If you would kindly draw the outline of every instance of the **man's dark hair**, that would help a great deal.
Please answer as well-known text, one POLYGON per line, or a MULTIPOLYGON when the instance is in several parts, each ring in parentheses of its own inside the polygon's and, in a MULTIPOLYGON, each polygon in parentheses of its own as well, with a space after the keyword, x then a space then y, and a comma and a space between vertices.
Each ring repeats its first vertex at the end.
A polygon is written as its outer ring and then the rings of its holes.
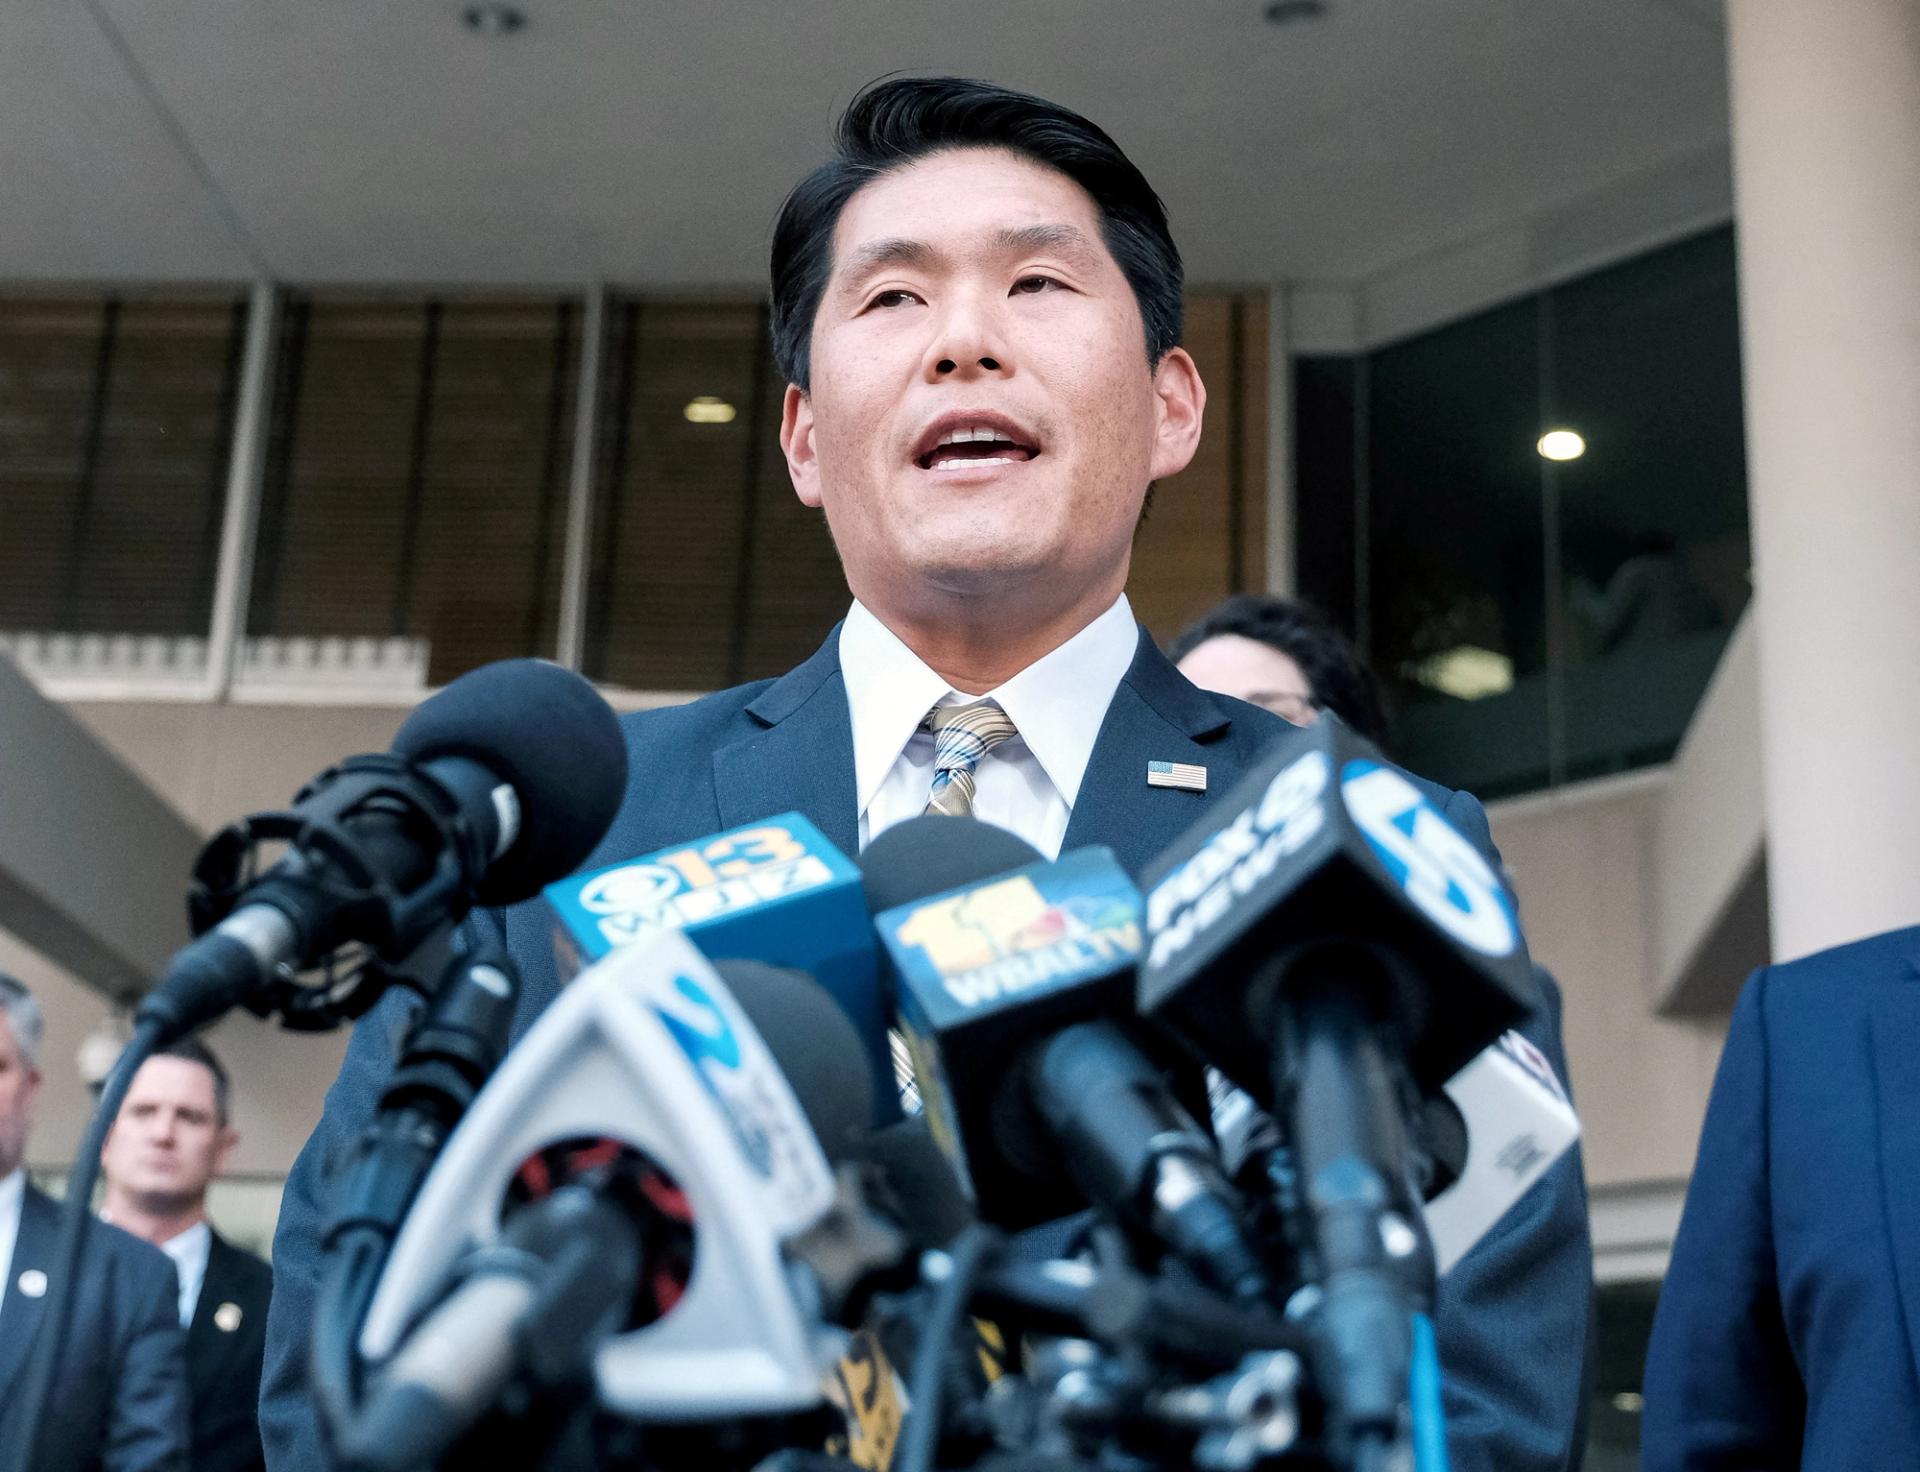
POLYGON ((216 1118, 223 1127, 230 1120, 231 1087, 229 1075, 212 1051, 196 1038, 187 1037, 156 1050, 152 1056, 177 1058, 201 1065, 208 1070, 213 1080, 216 1118))
POLYGON ((851 102, 835 128, 836 155, 804 178, 787 197, 776 221, 771 252, 771 334, 775 361, 788 383, 810 388, 810 341, 818 307, 832 268, 832 236, 844 205, 864 184, 932 153, 963 148, 1000 148, 1068 176, 1089 193, 1099 211, 1105 243, 1132 287, 1143 319, 1147 362, 1153 367, 1180 341, 1183 323, 1183 265, 1169 229, 1164 205, 1142 174, 1107 134, 1086 118, 1043 99, 967 78, 892 78, 868 85, 851 102))
POLYGON ((1306 676, 1314 704, 1331 711, 1358 734, 1380 746, 1386 742, 1386 723, 1374 675, 1358 658, 1349 642, 1327 617, 1307 603, 1267 595, 1243 594, 1233 595, 1180 633, 1168 651, 1176 663, 1211 638, 1235 635, 1265 644, 1291 658, 1306 676))

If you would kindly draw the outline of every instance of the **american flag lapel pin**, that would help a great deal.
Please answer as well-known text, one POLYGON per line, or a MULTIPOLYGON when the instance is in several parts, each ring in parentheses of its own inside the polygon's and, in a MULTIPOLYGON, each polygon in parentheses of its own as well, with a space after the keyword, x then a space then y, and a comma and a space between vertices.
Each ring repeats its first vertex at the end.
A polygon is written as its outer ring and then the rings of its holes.
POLYGON ((1207 768, 1203 765, 1174 763, 1163 761, 1150 761, 1147 765, 1146 781, 1149 786, 1164 787, 1204 793, 1207 789, 1207 768))

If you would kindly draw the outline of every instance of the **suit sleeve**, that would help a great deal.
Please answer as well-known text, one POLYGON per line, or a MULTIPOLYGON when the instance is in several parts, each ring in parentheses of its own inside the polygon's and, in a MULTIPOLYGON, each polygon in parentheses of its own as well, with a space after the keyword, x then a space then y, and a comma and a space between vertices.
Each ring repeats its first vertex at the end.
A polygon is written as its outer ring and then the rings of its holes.
MULTIPOLYGON (((1438 1284, 1435 1324, 1444 1385, 1450 1462, 1457 1472, 1559 1472, 1579 1464, 1586 1351, 1592 1307, 1592 1247, 1583 1169, 1578 1147, 1568 1152, 1438 1284)), ((1566 1078, 1566 1063, 1551 981, 1537 970, 1534 1014, 1522 1030, 1566 1078)), ((1499 863, 1484 811, 1472 795, 1459 791, 1446 803, 1446 815, 1486 856, 1499 863)))
POLYGON ((412 995, 396 987, 355 1027, 339 1075, 326 1098, 321 1120, 298 1156, 285 1187, 274 1239, 273 1283, 260 1388, 259 1428, 269 1472, 322 1472, 329 1465, 307 1374, 308 1349, 323 1268, 321 1240, 329 1222, 335 1174, 344 1156, 373 1117, 381 1090, 392 1073, 397 1047, 413 1016, 412 995))
POLYGON ((184 1355, 184 1337, 179 1324, 178 1285, 171 1263, 156 1253, 146 1253, 159 1261, 125 1258, 118 1271, 124 1290, 115 1381, 109 1392, 101 1456, 102 1472, 189 1472, 189 1394, 184 1355))
POLYGON ((1707 1109, 1695 1167, 1657 1311, 1646 1363, 1642 1450, 1644 1472, 1762 1472, 1799 1467, 1805 1412, 1805 1387, 1787 1337, 1771 1227, 1769 1160, 1769 1053, 1766 1004, 1769 971, 1763 968, 1750 979, 1735 1009, 1707 1109))

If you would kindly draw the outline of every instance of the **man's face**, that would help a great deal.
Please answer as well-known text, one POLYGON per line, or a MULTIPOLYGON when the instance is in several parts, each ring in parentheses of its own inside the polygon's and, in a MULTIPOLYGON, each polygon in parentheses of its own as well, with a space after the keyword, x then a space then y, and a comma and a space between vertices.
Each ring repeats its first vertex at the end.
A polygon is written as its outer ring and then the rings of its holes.
POLYGON ((217 1116, 213 1075, 205 1066, 187 1059, 163 1056, 149 1059, 136 1075, 102 1151, 102 1170, 115 1189, 164 1209, 176 1210, 200 1203, 211 1180, 222 1173, 237 1137, 217 1116))
POLYGON ((1135 295, 1103 241, 1097 207, 1084 190, 1063 175, 1005 151, 973 148, 931 155, 866 184, 846 203, 833 236, 832 267, 811 338, 811 392, 788 389, 781 439, 800 500, 824 508, 853 593, 881 611, 936 612, 961 597, 989 594, 1017 598, 1036 587, 1063 601, 1121 587, 1148 483, 1183 469, 1197 445, 1205 394, 1191 360, 1178 348, 1150 370, 1135 295))
POLYGON ((1179 661, 1178 670, 1199 687, 1254 703, 1298 725, 1310 725, 1317 717, 1311 684, 1292 657, 1260 641, 1237 635, 1220 635, 1202 642, 1179 661))
POLYGON ((0 1178, 10 1174, 23 1160, 32 1125, 40 1081, 39 1070, 28 1065, 20 1050, 11 1022, 4 1014, 0 1014, 0 1178))

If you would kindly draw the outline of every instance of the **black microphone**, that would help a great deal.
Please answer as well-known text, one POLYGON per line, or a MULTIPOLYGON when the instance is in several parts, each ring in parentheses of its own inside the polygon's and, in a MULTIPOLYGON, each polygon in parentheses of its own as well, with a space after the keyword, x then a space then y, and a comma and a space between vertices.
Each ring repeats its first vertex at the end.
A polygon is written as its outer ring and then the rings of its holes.
POLYGON ((201 936, 174 956, 159 986, 140 1004, 138 1019, 158 1026, 163 1040, 178 1037, 242 1003, 266 1015, 279 1010, 291 1027, 327 1026, 362 1011, 374 998, 295 987, 289 973, 325 959, 345 942, 362 942, 384 961, 398 962, 475 904, 504 905, 527 898, 582 863, 611 823, 627 781, 625 740, 617 718, 587 680, 547 661, 520 659, 486 665, 455 680, 419 706, 399 729, 390 754, 350 758, 310 783, 288 811, 257 815, 216 835, 196 865, 195 921, 201 936), (257 850, 268 842, 285 842, 287 853, 263 875, 253 877, 257 850))
POLYGON ((1296 1153, 1322 1295, 1323 1372, 1343 1435, 1367 1453, 1394 1437, 1407 1392, 1413 1310, 1431 1295, 1433 1264, 1410 1183, 1407 1120, 1453 1073, 1527 1013, 1530 977, 1511 898, 1493 868, 1408 779, 1338 721, 1327 716, 1290 740, 1228 793, 1153 866, 1146 881, 1149 948, 1139 981, 1139 1009, 1184 1036, 1202 1057, 1255 1096, 1274 1100, 1296 1153))
POLYGON ((1177 1099, 1165 1072, 1119 1024, 1131 1015, 1136 962, 1143 946, 1139 894, 1108 850, 1084 848, 1050 864, 1017 838, 974 820, 933 816, 901 825, 870 845, 862 860, 873 898, 890 906, 876 920, 895 970, 901 1014, 932 1131, 970 1185, 982 1218, 1011 1231, 1064 1216, 1090 1200, 1186 1260, 1213 1286, 1235 1296, 1260 1297, 1268 1288, 1265 1271, 1240 1226, 1240 1204, 1219 1170, 1211 1140, 1177 1099), (1010 858, 1024 861, 1013 873, 1001 873, 1010 858))

